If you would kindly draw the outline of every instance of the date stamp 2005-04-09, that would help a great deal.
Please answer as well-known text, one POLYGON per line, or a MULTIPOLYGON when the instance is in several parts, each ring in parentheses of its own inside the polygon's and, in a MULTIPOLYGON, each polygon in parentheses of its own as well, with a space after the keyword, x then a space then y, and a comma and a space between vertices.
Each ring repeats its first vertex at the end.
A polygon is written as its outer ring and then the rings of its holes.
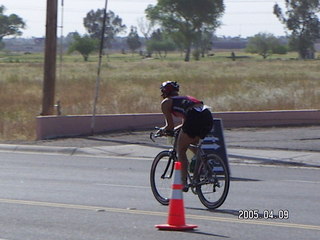
POLYGON ((241 219, 251 220, 260 219, 279 219, 284 220, 289 219, 289 210, 281 210, 283 209, 277 210, 268 210, 266 209, 262 211, 260 211, 257 209, 246 209, 242 210, 242 209, 238 211, 238 218, 241 219))

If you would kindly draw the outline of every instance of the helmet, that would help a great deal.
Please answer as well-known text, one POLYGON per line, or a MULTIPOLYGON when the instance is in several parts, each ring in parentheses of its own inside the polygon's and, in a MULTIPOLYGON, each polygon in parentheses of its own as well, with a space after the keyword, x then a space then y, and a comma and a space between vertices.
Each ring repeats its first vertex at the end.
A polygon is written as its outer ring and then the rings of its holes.
POLYGON ((160 87, 162 94, 161 96, 165 97, 170 95, 171 93, 175 91, 178 92, 179 90, 179 84, 177 82, 169 81, 165 81, 167 82, 163 82, 160 87))

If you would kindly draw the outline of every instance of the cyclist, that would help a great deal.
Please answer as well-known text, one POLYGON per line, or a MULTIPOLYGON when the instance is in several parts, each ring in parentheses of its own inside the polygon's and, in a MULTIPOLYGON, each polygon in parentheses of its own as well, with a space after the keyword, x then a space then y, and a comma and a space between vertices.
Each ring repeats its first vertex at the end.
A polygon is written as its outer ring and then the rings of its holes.
POLYGON ((209 133, 213 126, 213 120, 211 112, 203 103, 203 102, 191 96, 179 96, 179 83, 171 81, 162 82, 160 89, 164 100, 161 103, 161 109, 165 118, 166 125, 159 130, 168 135, 172 134, 173 130, 182 127, 178 137, 177 147, 178 159, 182 165, 182 183, 184 187, 183 191, 188 191, 187 180, 187 171, 188 161, 186 152, 190 144, 196 144, 209 133), (173 116, 182 118, 182 124, 178 126, 174 126, 173 116))

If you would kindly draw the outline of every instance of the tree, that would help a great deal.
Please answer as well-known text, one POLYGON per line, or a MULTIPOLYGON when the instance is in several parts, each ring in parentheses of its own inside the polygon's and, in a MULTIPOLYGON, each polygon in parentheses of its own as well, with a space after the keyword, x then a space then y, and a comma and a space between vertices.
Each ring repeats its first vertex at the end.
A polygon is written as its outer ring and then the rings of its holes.
MULTIPOLYGON (((101 39, 103 22, 104 16, 104 9, 98 9, 97 11, 91 10, 84 19, 84 25, 88 32, 91 38, 100 39, 101 39)), ((122 24, 122 19, 118 16, 116 16, 114 12, 110 11, 107 13, 106 24, 106 29, 104 34, 105 40, 105 47, 110 48, 113 41, 116 35, 122 32, 126 29, 126 26, 122 24)))
MULTIPOLYGON (((143 17, 142 17, 138 19, 138 27, 140 31, 144 37, 147 42, 150 39, 152 32, 154 28, 154 23, 143 17)), ((147 57, 151 57, 152 53, 152 52, 149 51, 147 47, 147 57)))
POLYGON ((185 57, 185 61, 189 61, 192 44, 194 44, 197 40, 203 29, 214 30, 220 25, 219 19, 222 15, 224 11, 224 7, 223 0, 159 0, 156 6, 149 5, 146 10, 147 18, 154 22, 159 23, 165 31, 173 35, 172 39, 179 39, 179 42, 182 43, 186 52, 185 57))
POLYGON ((265 59, 269 56, 274 53, 284 54, 287 51, 283 52, 284 50, 278 39, 272 34, 264 33, 260 33, 255 35, 255 36, 250 38, 248 44, 246 48, 246 51, 252 53, 256 53, 260 55, 265 59))
POLYGON ((135 50, 141 47, 142 44, 141 43, 139 36, 137 32, 137 28, 132 26, 131 25, 131 30, 127 38, 127 43, 129 47, 133 54, 135 50))
POLYGON ((83 57, 84 61, 88 61, 89 56, 93 51, 97 50, 99 42, 97 39, 94 39, 87 35, 84 35, 82 38, 78 33, 74 34, 73 32, 74 36, 74 41, 69 47, 69 53, 71 53, 75 51, 78 51, 83 57))
POLYGON ((274 5, 274 13, 282 23, 286 25, 286 28, 292 32, 290 42, 290 46, 294 49, 298 50, 300 58, 305 59, 310 57, 310 55, 313 55, 314 49, 314 44, 316 40, 320 38, 320 23, 319 19, 317 15, 320 11, 320 0, 285 0, 285 6, 287 10, 284 14, 278 3, 274 5))
POLYGON ((137 20, 138 22, 138 27, 140 31, 143 35, 146 40, 148 40, 150 37, 152 30, 154 26, 152 22, 142 17, 137 20))
POLYGON ((4 15, 5 8, 2 4, 0 7, 0 49, 2 45, 3 46, 4 46, 1 42, 3 38, 3 37, 13 35, 20 35, 23 33, 19 30, 21 29, 24 29, 25 25, 25 24, 22 18, 15 14, 12 14, 8 16, 6 15, 4 15))
POLYGON ((152 33, 151 37, 147 42, 147 51, 151 53, 154 52, 155 52, 162 58, 167 56, 167 52, 175 50, 176 47, 175 44, 171 38, 167 34, 163 32, 159 29, 158 29, 152 33), (162 55, 162 52, 164 52, 164 55, 162 55))
POLYGON ((212 49, 213 37, 213 32, 210 31, 206 29, 204 29, 199 36, 199 38, 197 42, 196 43, 197 49, 200 54, 201 52, 201 56, 204 57, 206 53, 212 49))

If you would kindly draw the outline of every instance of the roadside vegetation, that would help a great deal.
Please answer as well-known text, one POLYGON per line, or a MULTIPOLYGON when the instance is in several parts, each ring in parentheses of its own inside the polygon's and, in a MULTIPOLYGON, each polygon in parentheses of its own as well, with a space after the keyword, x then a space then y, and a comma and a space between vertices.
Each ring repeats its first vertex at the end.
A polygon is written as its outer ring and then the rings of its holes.
MULTIPOLYGON (((127 47, 122 48, 122 54, 112 54, 112 45, 117 35, 124 32, 127 27, 116 13, 102 9, 92 10, 84 17, 84 26, 88 33, 82 36, 75 32, 67 34, 65 49, 74 54, 65 56, 62 62, 58 63, 56 87, 56 102, 60 102, 60 109, 62 115, 87 114, 92 113, 98 56, 95 52, 102 35, 104 39, 104 48, 107 54, 103 61, 100 91, 97 113, 104 114, 160 112, 159 105, 161 100, 159 90, 160 83, 167 80, 178 81, 181 85, 181 94, 189 94, 201 99, 215 111, 244 111, 302 109, 318 109, 320 100, 320 78, 319 55, 317 61, 315 44, 320 37, 319 0, 308 1, 300 0, 287 0, 283 8, 276 3, 272 11, 289 32, 288 39, 277 38, 271 34, 259 33, 248 40, 246 52, 231 50, 212 53, 215 30, 221 26, 221 19, 225 11, 224 1, 203 0, 200 5, 197 1, 191 1, 159 0, 156 5, 149 5, 146 11, 146 20, 141 20, 138 27, 144 38, 143 44, 138 34, 137 27, 131 26, 126 42, 132 54, 125 54, 127 47), (140 49, 140 55, 134 53, 140 49)), ((0 53, 0 140, 30 140, 35 138, 35 118, 40 112, 42 99, 43 65, 43 54, 35 54, 27 51, 26 54, 0 53)), ((24 20, 15 14, 7 15, 5 7, 0 4, 0 49, 5 48, 3 37, 20 36, 26 26, 24 20)))
MULTIPOLYGON (((178 81, 181 85, 181 94, 187 94, 196 96, 212 107, 213 111, 248 111, 271 110, 319 109, 320 95, 320 75, 319 60, 296 60, 297 53, 291 53, 284 55, 273 55, 264 60, 258 55, 235 51, 235 56, 239 57, 233 61, 229 51, 215 52, 215 56, 203 58, 199 61, 184 62, 181 53, 171 53, 165 58, 142 58, 138 55, 126 54, 111 54, 103 60, 98 110, 98 114, 136 113, 151 113, 160 112, 159 105, 161 100, 159 90, 160 83, 167 80, 178 81)), ((0 140, 35 140, 35 118, 41 111, 43 73, 43 59, 41 54, 21 55, 0 55, 0 140)), ((88 62, 84 62, 81 55, 64 56, 62 64, 57 63, 56 101, 60 101, 62 115, 91 114, 94 94, 98 56, 91 55, 88 62)))

